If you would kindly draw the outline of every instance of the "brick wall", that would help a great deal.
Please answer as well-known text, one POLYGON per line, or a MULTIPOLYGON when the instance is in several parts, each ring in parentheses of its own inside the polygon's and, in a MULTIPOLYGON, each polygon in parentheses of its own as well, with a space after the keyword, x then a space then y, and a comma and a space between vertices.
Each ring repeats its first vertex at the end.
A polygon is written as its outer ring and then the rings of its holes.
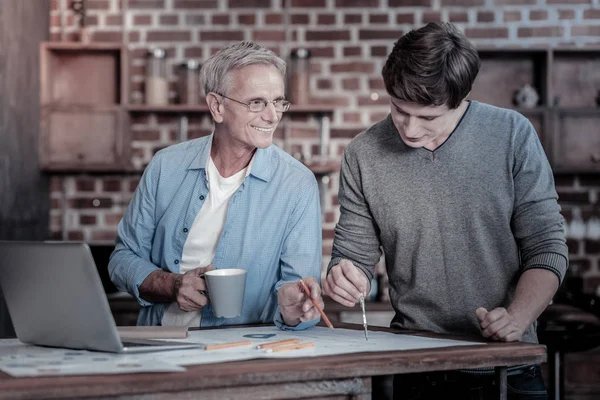
MULTIPOLYGON (((230 41, 255 40, 286 57, 293 47, 311 48, 311 95, 316 102, 336 105, 331 123, 330 155, 338 156, 349 141, 361 130, 384 117, 388 112, 388 100, 379 73, 393 43, 401 34, 430 21, 443 20, 455 22, 476 44, 506 46, 563 45, 577 46, 600 43, 600 0, 227 0, 87 0, 88 23, 92 41, 127 41, 131 52, 130 103, 142 103, 146 49, 155 46, 166 48, 169 59, 173 99, 175 95, 174 66, 186 58, 205 59, 230 41)), ((51 231, 54 238, 84 240, 92 242, 112 242, 118 222, 137 184, 139 174, 115 175, 60 175, 53 178, 52 190, 51 231)), ((599 175, 562 175, 555 178, 565 217, 575 225, 568 237, 572 263, 572 272, 585 278, 585 291, 600 291, 600 239, 588 231, 598 214, 599 175)), ((142 169, 156 150, 177 142, 178 117, 159 115, 132 115, 132 163, 142 169)), ((286 123, 290 129, 285 141, 281 128, 276 137, 276 143, 292 153, 302 154, 307 160, 318 155, 319 145, 316 120, 309 116, 297 116, 286 123)), ((67 0, 52 0, 51 23, 51 40, 77 40, 77 20, 69 9, 67 0)), ((325 263, 329 260, 335 222, 340 214, 336 199, 338 178, 334 173, 329 179, 323 226, 325 263)), ((190 138, 206 135, 212 127, 208 116, 189 117, 190 138)))

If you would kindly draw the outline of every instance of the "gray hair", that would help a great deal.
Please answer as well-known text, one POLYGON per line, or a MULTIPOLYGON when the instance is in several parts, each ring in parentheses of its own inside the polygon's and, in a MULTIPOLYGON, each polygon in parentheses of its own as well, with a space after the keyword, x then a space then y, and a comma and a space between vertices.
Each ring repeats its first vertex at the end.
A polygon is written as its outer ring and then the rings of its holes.
POLYGON ((231 85, 231 72, 244 67, 256 64, 272 65, 276 67, 285 81, 286 71, 286 62, 278 56, 272 51, 251 41, 242 41, 225 47, 208 59, 201 69, 200 74, 200 82, 205 94, 213 92, 226 95, 231 85))

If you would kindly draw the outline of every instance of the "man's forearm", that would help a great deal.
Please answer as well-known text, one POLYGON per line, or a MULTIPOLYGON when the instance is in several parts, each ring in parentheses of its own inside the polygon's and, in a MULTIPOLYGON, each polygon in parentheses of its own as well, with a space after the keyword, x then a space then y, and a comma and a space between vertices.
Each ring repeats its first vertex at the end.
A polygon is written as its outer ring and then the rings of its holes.
POLYGON ((552 272, 548 270, 537 268, 524 271, 518 282, 514 298, 509 307, 508 312, 515 317, 519 324, 525 329, 532 324, 547 307, 558 288, 559 284, 557 276, 552 272))
POLYGON ((182 275, 174 273, 167 272, 160 270, 158 270, 151 273, 142 283, 139 288, 140 297, 146 301, 155 302, 175 302, 175 293, 177 293, 178 285, 181 285, 181 281, 182 275))

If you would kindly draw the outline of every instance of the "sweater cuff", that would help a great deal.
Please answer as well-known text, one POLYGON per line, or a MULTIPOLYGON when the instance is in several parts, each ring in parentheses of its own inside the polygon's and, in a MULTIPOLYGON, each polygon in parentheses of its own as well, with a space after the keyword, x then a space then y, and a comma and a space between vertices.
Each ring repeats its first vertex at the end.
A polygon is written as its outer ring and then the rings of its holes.
MULTIPOLYGON (((367 267, 352 260, 348 260, 350 261, 365 274, 370 284, 374 277, 373 272, 368 268, 367 267)), ((332 267, 340 263, 345 258, 339 257, 334 257, 336 258, 332 258, 327 268, 327 272, 326 276, 328 275, 332 267)))
POLYGON ((527 270, 536 268, 548 270, 556 274, 556 275, 559 280, 559 286, 563 280, 567 270, 568 262, 566 258, 562 254, 556 253, 543 253, 535 256, 528 260, 524 265, 523 272, 527 270))

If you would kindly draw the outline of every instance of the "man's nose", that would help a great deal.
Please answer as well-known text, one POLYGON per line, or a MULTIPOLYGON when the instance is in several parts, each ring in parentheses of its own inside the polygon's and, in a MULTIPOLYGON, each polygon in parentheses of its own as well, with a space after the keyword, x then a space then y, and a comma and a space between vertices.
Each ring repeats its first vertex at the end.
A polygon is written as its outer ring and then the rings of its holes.
POLYGON ((273 122, 278 122, 279 120, 279 116, 277 112, 273 103, 269 102, 263 111, 263 118, 268 121, 273 122))

